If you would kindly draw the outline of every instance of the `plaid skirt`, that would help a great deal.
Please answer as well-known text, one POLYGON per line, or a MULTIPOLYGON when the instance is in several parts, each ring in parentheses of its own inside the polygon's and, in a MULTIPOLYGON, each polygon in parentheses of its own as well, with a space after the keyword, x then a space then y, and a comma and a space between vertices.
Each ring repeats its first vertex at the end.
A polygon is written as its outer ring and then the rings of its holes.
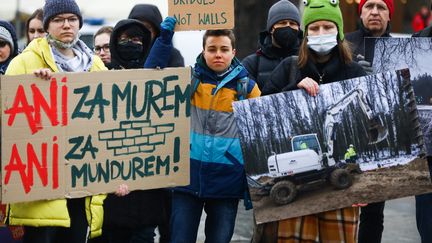
POLYGON ((359 208, 346 208, 294 218, 264 224, 262 230, 262 235, 257 242, 266 243, 340 243, 355 243, 357 239, 358 222, 359 208))

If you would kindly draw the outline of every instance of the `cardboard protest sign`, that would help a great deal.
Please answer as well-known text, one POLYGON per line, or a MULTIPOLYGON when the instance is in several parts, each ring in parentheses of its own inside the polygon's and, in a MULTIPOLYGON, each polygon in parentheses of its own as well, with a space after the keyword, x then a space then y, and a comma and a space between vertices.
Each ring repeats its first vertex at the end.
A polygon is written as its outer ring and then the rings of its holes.
POLYGON ((432 59, 432 51, 431 46, 432 42, 432 38, 366 38, 365 44, 367 50, 372 50, 373 66, 374 73, 395 70, 408 67, 411 71, 413 88, 416 95, 416 101, 420 117, 420 122, 424 136, 427 154, 432 156, 432 71, 431 67, 432 59))
POLYGON ((254 208, 255 217, 257 224, 347 207, 355 203, 369 203, 424 193, 432 191, 429 173, 425 159, 419 159, 422 152, 422 137, 417 118, 417 113, 409 77, 409 69, 391 72, 320 85, 320 91, 317 97, 310 96, 303 90, 296 90, 234 103, 234 112, 239 130, 249 187, 254 208))
POLYGON ((222 29, 230 29, 234 28, 234 0, 169 0, 168 3, 168 15, 177 19, 176 31, 195 30, 222 29))
POLYGON ((31 75, 9 76, 1 76, 2 106, 2 199, 3 203, 70 197, 78 197, 115 191, 120 184, 124 183, 128 185, 130 190, 168 187, 189 184, 189 160, 190 68, 176 68, 176 69, 111 71, 88 73, 63 73, 55 74, 51 81, 44 81, 31 75))

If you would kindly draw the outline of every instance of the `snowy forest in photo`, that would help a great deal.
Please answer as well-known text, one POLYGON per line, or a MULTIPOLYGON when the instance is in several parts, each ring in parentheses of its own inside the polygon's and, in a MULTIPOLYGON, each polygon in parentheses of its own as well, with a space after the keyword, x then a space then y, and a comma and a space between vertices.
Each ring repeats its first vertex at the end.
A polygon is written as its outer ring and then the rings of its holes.
POLYGON ((432 38, 366 38, 366 49, 374 49, 373 69, 375 73, 383 72, 405 68, 409 68, 411 73, 411 80, 416 97, 420 119, 420 123, 422 127, 426 148, 428 155, 432 155, 432 65, 432 38))
POLYGON ((408 162, 417 156, 419 152, 417 145, 412 117, 414 113, 406 106, 407 102, 408 92, 411 88, 409 79, 404 79, 400 71, 394 71, 328 84, 320 85, 320 91, 317 97, 310 96, 303 90, 297 90, 234 103, 234 109, 241 140, 246 170, 249 175, 258 175, 268 173, 267 162, 268 157, 274 153, 278 154, 292 151, 290 141, 292 137, 298 135, 316 133, 323 151, 327 152, 326 143, 324 136, 324 124, 327 108, 339 101, 346 94, 355 89, 362 91, 374 116, 379 117, 388 132, 387 139, 375 144, 369 144, 367 118, 360 106, 358 99, 354 99, 347 107, 339 112, 338 121, 333 130, 334 151, 333 155, 336 161, 341 161, 348 146, 353 143, 360 162, 377 161, 382 161, 383 164, 392 162, 400 163, 402 156, 408 162))

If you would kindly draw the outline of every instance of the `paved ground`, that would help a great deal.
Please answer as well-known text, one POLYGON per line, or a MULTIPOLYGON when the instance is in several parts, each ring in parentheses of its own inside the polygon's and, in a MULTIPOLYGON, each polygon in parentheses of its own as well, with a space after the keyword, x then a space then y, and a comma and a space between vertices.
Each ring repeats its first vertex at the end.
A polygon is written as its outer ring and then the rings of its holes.
MULTIPOLYGON (((415 215, 415 206, 414 197, 404 198, 386 202, 385 213, 385 221, 382 243, 392 243, 396 242, 401 243, 420 243, 420 239, 416 228, 415 215)), ((233 237, 232 242, 241 243, 248 243, 251 236, 252 230, 252 223, 253 217, 251 211, 243 211, 243 205, 240 205, 236 225, 235 234, 233 237)), ((203 216, 202 223, 200 226, 198 238, 198 242, 204 242, 205 237, 203 232, 204 218, 203 216)))

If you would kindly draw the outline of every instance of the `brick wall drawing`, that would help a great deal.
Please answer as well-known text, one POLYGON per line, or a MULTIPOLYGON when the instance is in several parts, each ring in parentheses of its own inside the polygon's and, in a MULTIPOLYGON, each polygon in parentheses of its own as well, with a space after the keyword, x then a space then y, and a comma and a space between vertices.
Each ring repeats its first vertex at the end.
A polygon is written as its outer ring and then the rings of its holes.
POLYGON ((115 156, 120 155, 125 155, 139 153, 150 153, 155 151, 157 145, 161 145, 165 144, 166 135, 173 132, 176 124, 172 123, 156 125, 152 126, 150 120, 145 120, 143 121, 121 121, 118 129, 103 130, 98 132, 98 137, 100 141, 105 141, 108 150, 113 150, 115 156))

